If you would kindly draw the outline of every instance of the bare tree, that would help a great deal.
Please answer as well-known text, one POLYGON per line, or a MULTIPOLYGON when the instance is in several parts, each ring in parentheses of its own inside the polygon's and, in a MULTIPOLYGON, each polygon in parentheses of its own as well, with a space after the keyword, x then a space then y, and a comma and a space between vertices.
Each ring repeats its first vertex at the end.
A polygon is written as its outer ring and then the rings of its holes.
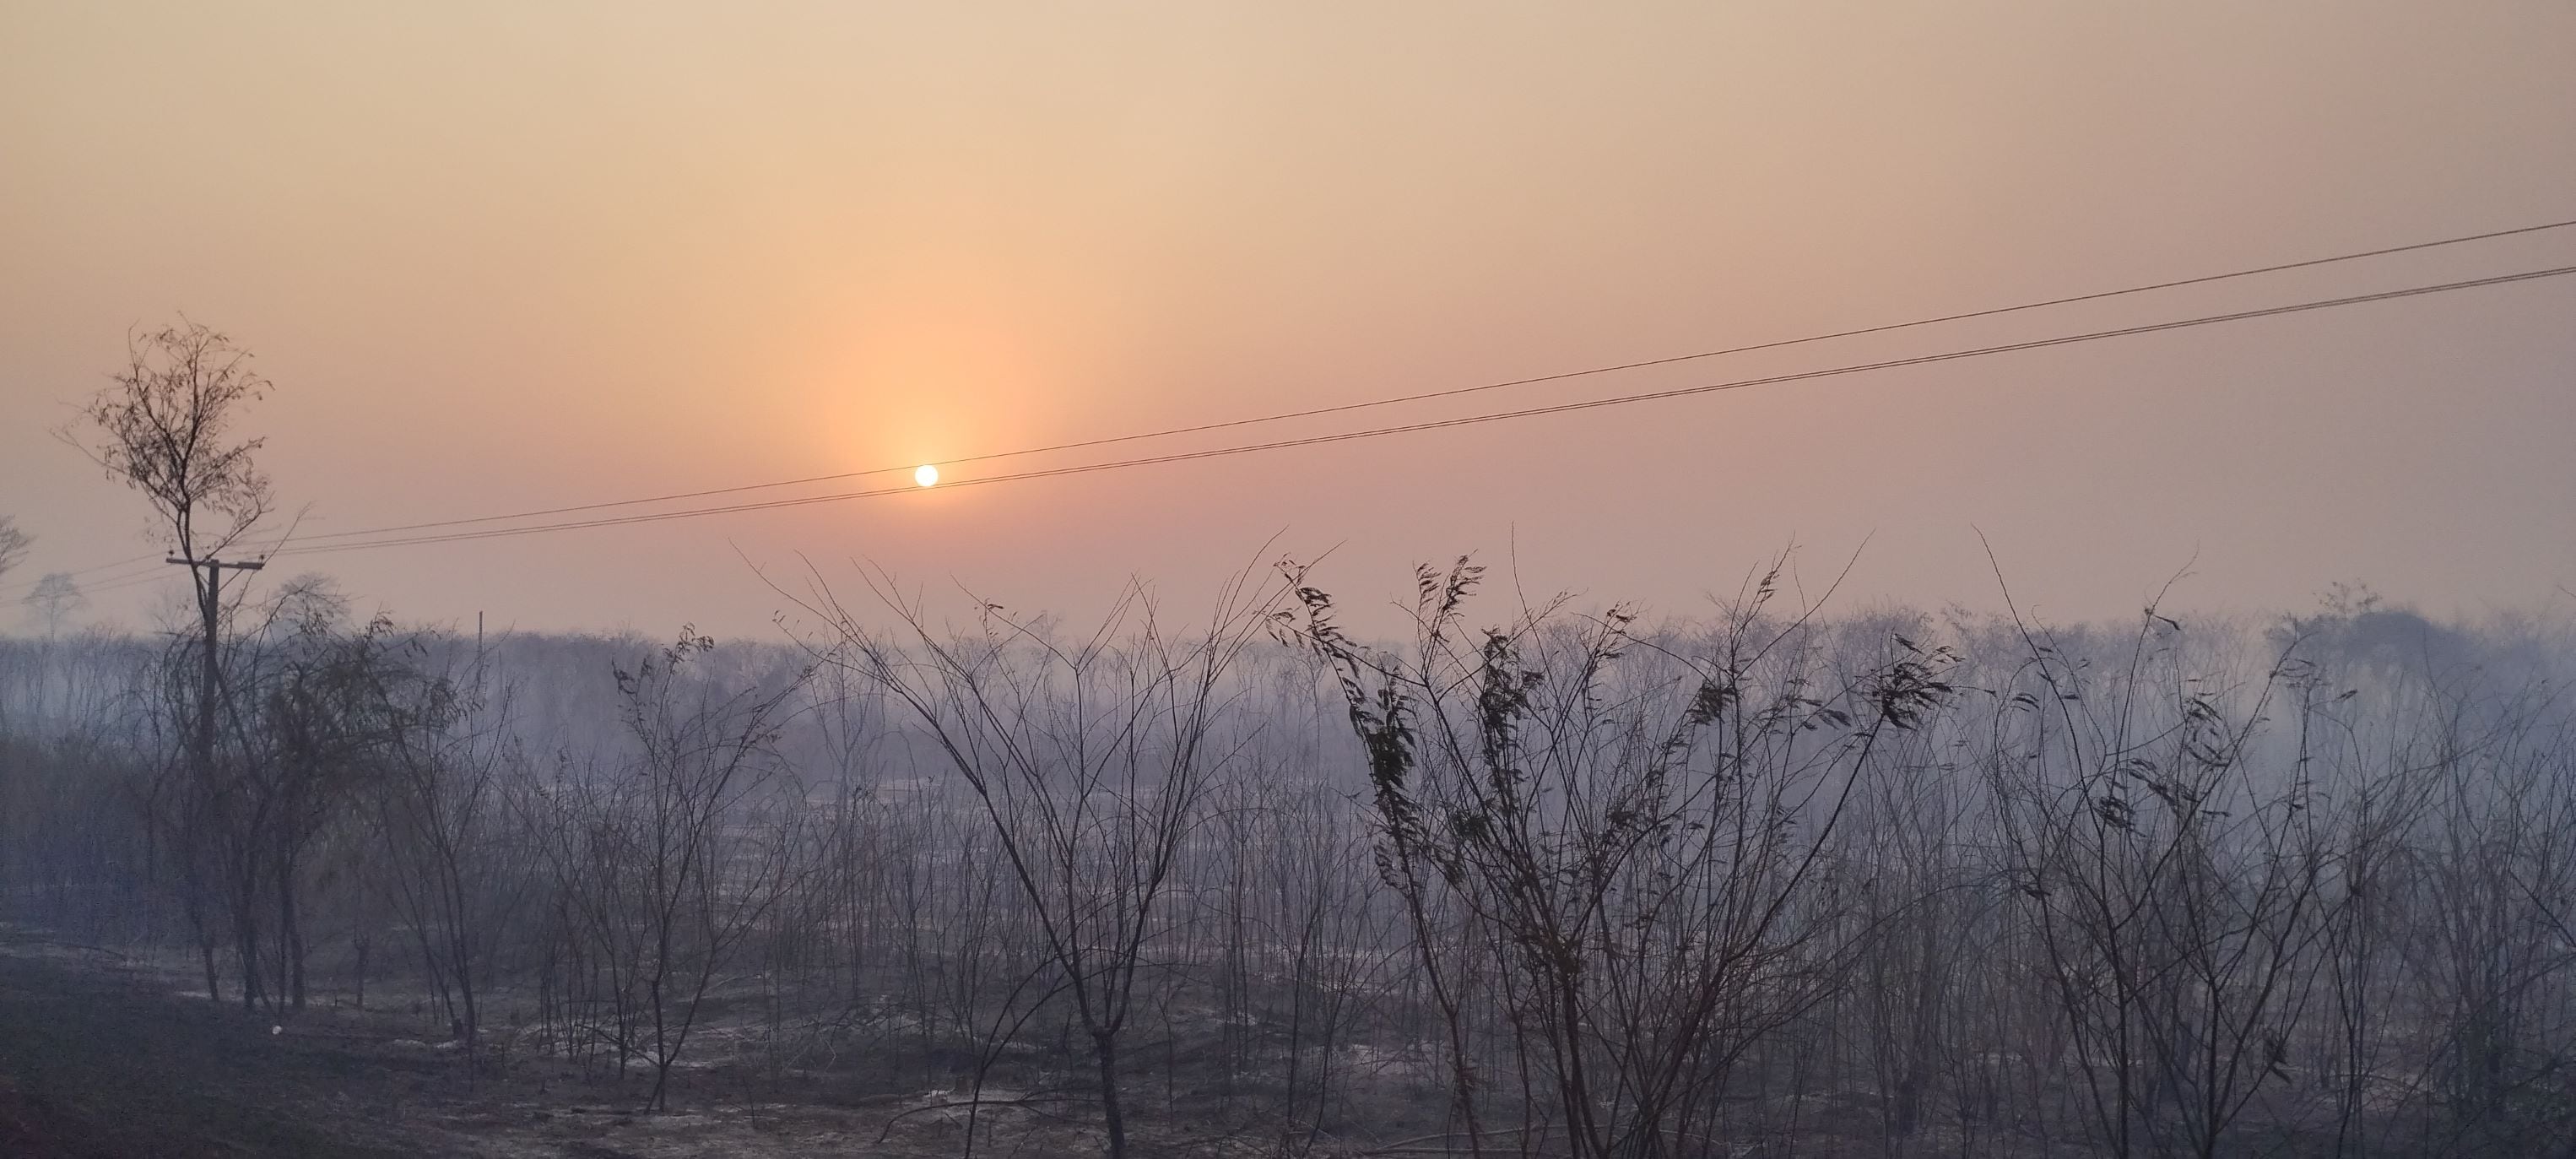
POLYGON ((32 542, 32 537, 18 528, 12 516, 0 516, 0 579, 4 577, 22 561, 32 542))
POLYGON ((900 602, 882 581, 876 592, 907 628, 899 642, 865 632, 844 610, 832 609, 845 644, 844 658, 907 707, 982 805, 1091 1047, 1110 1156, 1128 1153, 1126 1110, 1121 1091, 1121 1047, 1180 859, 1219 768, 1229 760, 1227 672, 1245 648, 1259 639, 1285 592, 1237 577, 1222 590, 1202 632, 1178 639, 1163 633, 1148 594, 1133 586, 1089 637, 1066 642, 981 600, 977 632, 950 639, 935 635, 920 604, 900 602))
POLYGON ((2006 865, 2043 952, 2099 1140, 2113 1154, 2220 1155, 2259 1093, 2291 1083, 2292 1046, 2324 973, 2321 955, 2341 896, 2333 884, 2342 860, 2321 812, 2304 739, 2275 767, 2258 746, 2276 695, 2298 686, 2293 658, 2284 655, 2249 689, 2183 668, 2177 654, 2182 628, 2148 610, 2118 680, 2099 680, 2037 633, 2027 633, 2020 677, 1998 697, 1988 770, 2006 844, 2006 865))
MULTIPOLYGON (((376 861, 380 891, 414 935, 425 970, 445 1016, 460 1030, 470 1072, 480 1064, 483 989, 498 933, 525 902, 527 891, 511 887, 523 876, 526 845, 502 830, 504 777, 518 756, 506 737, 510 711, 506 694, 487 704, 479 681, 448 676, 423 685, 415 707, 390 719, 385 774, 373 795, 371 821, 385 854, 376 861)), ((473 659, 479 678, 483 657, 473 659)))
MULTIPOLYGON (((129 366, 82 412, 101 440, 94 447, 76 440, 113 476, 143 493, 165 526, 171 551, 190 568, 203 629, 202 649, 207 702, 219 680, 217 650, 221 570, 206 565, 237 545, 272 508, 271 485, 252 460, 264 439, 232 440, 231 429, 244 408, 264 397, 271 384, 252 370, 249 355, 224 335, 197 323, 184 323, 129 340, 129 366)), ((213 717, 203 713, 198 733, 199 763, 211 763, 213 717)))
MULTIPOLYGON (((1428 920, 1435 890, 1473 915, 1468 941, 1500 984, 1523 1090, 1542 1089, 1519 1133, 1524 1151, 1560 1135, 1573 1156, 1607 1158, 1703 1151, 1726 1078, 1747 1050, 1828 995, 1853 941, 1833 919, 1831 842, 1859 787, 1908 746, 1905 738, 1951 691, 1941 677, 1954 658, 1898 639, 1883 660, 1834 684, 1808 668, 1802 618, 1780 626, 1761 617, 1779 571, 1765 577, 1713 641, 1689 651, 1630 633, 1631 616, 1617 609, 1579 624, 1557 620, 1561 602, 1526 611, 1508 627, 1467 633, 1462 616, 1482 570, 1465 560, 1417 573, 1419 639, 1411 657, 1372 654, 1334 626, 1329 596, 1303 584, 1303 638, 1334 666, 1371 765, 1382 874, 1405 897, 1422 944, 1460 936, 1428 920)), ((1479 1076, 1456 1062, 1462 1111, 1479 1076)), ((1442 1003, 1453 1025, 1464 1017, 1454 997, 1442 1003)))
POLYGON ((621 1064, 640 1054, 655 1072, 645 1110, 667 1110, 670 1072, 687 1047, 705 997, 764 918, 801 881, 803 792, 783 779, 776 748, 776 728, 804 678, 802 673, 779 685, 720 689, 684 678, 684 669, 715 647, 713 639, 686 631, 679 641, 616 675, 624 719, 637 751, 631 767, 607 778, 584 777, 557 786, 548 851, 591 957, 608 970, 607 1000, 616 1013, 614 1040, 621 1064))
MULTIPOLYGON (((48 640, 55 638, 69 618, 88 606, 88 598, 70 573, 54 572, 41 577, 35 586, 22 600, 43 627, 48 640)), ((0 564, 0 575, 7 571, 5 564, 0 564)))
MULTIPOLYGON (((128 339, 129 366, 82 411, 99 440, 95 446, 66 432, 114 477, 142 492, 163 524, 173 556, 189 568, 198 620, 198 673, 193 702, 186 704, 189 781, 181 790, 203 798, 172 813, 184 821, 224 813, 233 803, 221 799, 216 753, 222 673, 223 598, 220 559, 272 509, 270 484, 252 461, 262 439, 234 440, 230 431, 244 408, 263 397, 270 384, 251 369, 249 356, 225 336, 198 323, 182 323, 128 339)), ((182 860, 182 872, 194 872, 200 861, 182 860)), ((209 949, 207 970, 211 992, 214 973, 209 949)), ((194 835, 180 834, 184 846, 194 835)))
MULTIPOLYGON (((184 763, 177 778, 164 780, 150 805, 159 811, 181 874, 180 891, 201 927, 218 909, 238 956, 244 1004, 303 1005, 306 999, 304 904, 311 851, 327 842, 365 786, 381 774, 396 736, 419 716, 439 717, 452 697, 412 668, 411 642, 381 617, 353 629, 345 620, 345 601, 317 576, 292 581, 260 606, 256 624, 234 636, 226 652, 219 746, 205 776, 184 763)), ((169 670, 170 702, 183 703, 182 662, 169 670)))

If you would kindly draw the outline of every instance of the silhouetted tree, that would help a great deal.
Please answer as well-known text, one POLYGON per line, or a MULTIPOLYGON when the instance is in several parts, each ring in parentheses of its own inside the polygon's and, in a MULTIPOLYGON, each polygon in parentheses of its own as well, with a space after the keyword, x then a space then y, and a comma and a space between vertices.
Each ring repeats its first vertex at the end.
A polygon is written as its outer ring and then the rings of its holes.
POLYGON ((0 579, 4 577, 20 563, 32 542, 32 538, 15 525, 14 516, 0 516, 0 579))
MULTIPOLYGON (((198 620, 198 675, 193 701, 185 703, 188 776, 176 791, 198 798, 166 814, 187 823, 232 810, 236 803, 224 800, 216 755, 225 613, 221 570, 208 564, 239 543, 272 508, 270 484, 252 461, 262 439, 234 440, 230 431, 244 408, 264 396, 270 384, 251 369, 249 356, 223 335, 201 324, 183 323, 129 339, 129 366, 82 411, 98 442, 76 439, 113 476, 143 493, 163 525, 170 551, 189 568, 198 620)), ((198 873, 204 865, 193 846, 198 833, 175 832, 180 873, 198 873)), ((201 936, 209 993, 217 989, 212 942, 201 936)), ((190 899, 202 899, 202 884, 186 884, 181 890, 190 899)), ((245 977, 245 1001, 251 1000, 254 977, 245 977)))
MULTIPOLYGON (((87 606, 88 599, 70 573, 54 572, 41 577, 35 586, 22 600, 42 626, 48 639, 56 637, 67 620, 87 606)), ((5 574, 6 568, 0 566, 0 574, 5 574)))
MULTIPOLYGON (((1426 945, 1461 937, 1458 928, 1428 921, 1434 891, 1469 913, 1466 957, 1482 959, 1519 1047, 1518 1066, 1548 1088, 1522 1129, 1523 1140, 1560 1132, 1574 1156, 1603 1159, 1698 1150, 1729 1074, 1750 1047, 1827 996, 1857 936, 1834 921, 1833 839, 1857 792, 1908 746, 1908 734, 1946 701, 1951 654, 1898 639, 1875 665, 1837 679, 1814 668, 1803 617, 1778 625, 1763 617, 1776 569, 1712 640, 1688 651, 1630 634, 1631 616, 1618 609, 1580 623, 1558 620, 1561 602, 1526 611, 1509 626, 1469 633, 1463 615, 1482 570, 1465 560, 1417 573, 1419 637, 1410 656, 1361 649, 1333 624, 1329 596, 1299 583, 1307 614, 1298 630, 1340 676, 1355 731, 1368 750, 1382 873, 1416 916, 1415 938, 1426 945)), ((1463 1063, 1454 1068, 1462 1087, 1478 1079, 1463 1063)))
POLYGON ((545 837, 560 885, 591 958, 606 968, 620 1062, 639 1054, 655 1071, 645 1110, 667 1109, 670 1072, 688 1045, 706 994, 761 922, 802 881, 804 793, 784 777, 775 733, 805 677, 802 671, 784 682, 724 687, 682 679, 684 671, 715 648, 713 639, 686 631, 676 643, 615 674, 624 721, 637 750, 631 766, 611 776, 569 780, 556 786, 545 837))
POLYGON ((934 634, 920 605, 901 603, 883 583, 877 592, 903 623, 908 639, 898 642, 863 631, 848 614, 834 611, 850 663, 908 708, 981 805, 1090 1045, 1110 1156, 1128 1154, 1126 1111, 1121 1089, 1122 1043, 1185 847, 1218 774, 1233 752, 1225 731, 1227 673, 1246 647, 1255 642, 1286 593, 1238 577, 1222 590, 1204 629, 1186 638, 1166 635, 1142 587, 1131 587, 1091 636, 1063 641, 980 600, 979 631, 950 639, 934 634))

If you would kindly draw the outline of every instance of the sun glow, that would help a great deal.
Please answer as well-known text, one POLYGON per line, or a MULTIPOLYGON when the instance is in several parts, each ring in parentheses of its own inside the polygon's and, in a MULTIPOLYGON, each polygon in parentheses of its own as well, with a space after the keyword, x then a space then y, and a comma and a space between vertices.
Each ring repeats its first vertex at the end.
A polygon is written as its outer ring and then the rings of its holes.
POLYGON ((926 488, 934 485, 939 481, 940 473, 936 466, 925 464, 916 468, 912 475, 917 486, 926 488))

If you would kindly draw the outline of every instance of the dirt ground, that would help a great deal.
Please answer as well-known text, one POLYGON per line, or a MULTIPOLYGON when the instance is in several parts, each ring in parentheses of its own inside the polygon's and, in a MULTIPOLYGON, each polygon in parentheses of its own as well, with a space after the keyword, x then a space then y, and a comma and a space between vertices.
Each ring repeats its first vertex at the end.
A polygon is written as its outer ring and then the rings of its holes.
MULTIPOLYGON (((752 1092, 703 1092, 658 1116, 633 1113, 640 1094, 523 1065, 508 1079, 470 1078, 452 1050, 417 1040, 416 1020, 341 1009, 313 1010, 280 1022, 188 993, 184 973, 0 926, 0 1155, 30 1159, 180 1159, 256 1156, 470 1156, 494 1159, 662 1159, 686 1156, 942 1156, 958 1154, 963 1138, 956 1111, 937 1109, 949 1096, 929 1092, 832 1104, 826 1089, 810 1100, 758 1102, 752 1092)), ((1037 1108, 985 1108, 990 1134, 978 1154, 1035 1156, 1098 1153, 1099 1142, 1077 1118, 1037 1108)), ((1239 1141, 1140 1141, 1143 1153, 1220 1155, 1256 1152, 1239 1141)))

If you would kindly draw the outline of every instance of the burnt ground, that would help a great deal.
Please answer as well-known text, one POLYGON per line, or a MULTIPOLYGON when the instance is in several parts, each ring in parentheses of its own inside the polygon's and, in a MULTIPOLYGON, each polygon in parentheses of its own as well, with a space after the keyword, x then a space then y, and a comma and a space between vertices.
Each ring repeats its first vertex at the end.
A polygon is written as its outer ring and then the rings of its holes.
POLYGON ((385 1156, 442 1152, 387 1131, 423 1077, 364 1065, 327 1040, 271 1034, 244 1012, 170 995, 147 977, 109 968, 86 968, 73 955, 0 954, 0 1152, 30 1156, 117 1159, 127 1156, 385 1156))
POLYGON ((505 1079, 469 1078, 454 1051, 417 1041, 414 1020, 342 1009, 313 1010, 278 1021, 188 992, 173 971, 0 929, 0 1156, 46 1159, 465 1156, 523 1159, 637 1159, 700 1155, 952 1155, 958 1134, 935 1115, 908 1114, 882 1144, 887 1122, 912 1106, 890 1101, 876 1108, 728 1101, 714 1106, 676 1102, 671 1114, 635 1115, 636 1094, 535 1071, 505 1079))
MULTIPOLYGON (((50 940, 34 931, 0 924, 0 1156, 16 1159, 465 1156, 499 1159, 671 1159, 683 1156, 950 1156, 959 1153, 964 1127, 947 1091, 861 1096, 843 1076, 816 1076, 796 1090, 765 1088, 718 1070, 698 1070, 666 1114, 637 1114, 642 1086, 585 1080, 562 1066, 519 1062, 506 1078, 469 1076, 452 1046, 420 1041, 420 1018, 324 1006, 278 1019, 205 999, 178 962, 147 962, 50 940)), ((978 1154, 1033 1156, 1098 1153, 1102 1140, 1064 1098, 1030 1098, 1024 1106, 983 1106, 978 1154)), ((1269 1151, 1241 1135, 1207 1135, 1169 1122, 1130 1136, 1140 1155, 1243 1155, 1269 1151)))
MULTIPOLYGON (((0 923, 0 1159, 232 1159, 253 1156, 454 1156, 481 1159, 656 1159, 801 1156, 952 1157, 964 1152, 966 1111, 953 1083, 927 1090, 919 1072, 857 1045, 810 1070, 773 1072, 723 1048, 730 1026, 711 1024, 663 1114, 637 1113, 650 1082, 521 1052, 473 1075, 453 1043, 423 1041, 426 1015, 321 1002, 282 1019, 207 1000, 183 958, 151 960, 63 943, 33 929, 0 923)), ((978 1156, 1013 1159, 1100 1154, 1106 1148, 1085 1092, 1056 1073, 997 1074, 976 1114, 978 1156)), ((1161 1114, 1149 1083, 1130 1086, 1130 1146, 1139 1159, 1276 1155, 1277 1139, 1186 1090, 1161 1114)), ((1438 1092, 1399 1069, 1352 1079, 1389 1138, 1322 1137, 1311 1154, 1335 1158, 1443 1155, 1438 1092)), ((1832 1155, 1879 1153, 1876 1138, 1817 1122, 1797 1153, 1832 1155)))

